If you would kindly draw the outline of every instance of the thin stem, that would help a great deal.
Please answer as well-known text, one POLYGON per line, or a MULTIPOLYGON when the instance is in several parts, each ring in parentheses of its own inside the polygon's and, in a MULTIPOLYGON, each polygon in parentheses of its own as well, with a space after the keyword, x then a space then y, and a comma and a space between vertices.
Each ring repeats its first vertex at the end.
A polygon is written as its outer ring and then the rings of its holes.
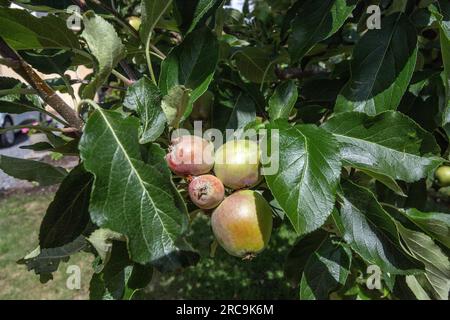
POLYGON ((116 70, 112 70, 112 74, 114 75, 123 82, 125 86, 131 86, 133 83, 134 82, 130 80, 123 75, 119 72, 116 70))
POLYGON ((154 45, 150 43, 150 47, 157 55, 159 57, 163 60, 166 59, 167 56, 162 52, 154 45))
POLYGON ((167 57, 163 56, 165 57, 159 55, 159 54, 156 53, 152 51, 151 50, 150 54, 153 55, 161 60, 163 60, 167 57))
MULTIPOLYGON (((169 0, 163 10, 162 9, 159 15, 155 20, 153 24, 150 28, 149 32, 146 39, 145 47, 145 51, 147 63, 150 73, 152 80, 157 87, 157 84, 152 65, 151 61, 150 48, 152 47, 151 40, 154 28, 162 16, 172 3, 172 0, 169 0)), ((157 53, 163 57, 165 57, 166 56, 155 47, 153 45, 153 49, 158 52, 157 53)))
POLYGON ((91 106, 96 110, 101 109, 101 108, 97 103, 90 99, 82 99, 78 104, 76 108, 78 112, 83 104, 87 104, 91 106))
POLYGON ((12 130, 29 129, 33 129, 44 132, 61 132, 65 133, 72 132, 76 132, 79 130, 75 128, 65 128, 47 127, 32 125, 18 125, 16 126, 12 126, 0 129, 0 134, 2 134, 8 131, 12 130))
POLYGON ((145 52, 147 63, 149 70, 151 78, 156 87, 157 85, 157 83, 153 69, 150 52, 150 44, 152 32, 150 32, 146 42, 145 52))
POLYGON ((262 92, 264 87, 265 80, 267 76, 267 74, 269 70, 275 62, 275 59, 274 61, 270 62, 268 66, 266 68, 264 72, 260 87, 260 91, 262 92))

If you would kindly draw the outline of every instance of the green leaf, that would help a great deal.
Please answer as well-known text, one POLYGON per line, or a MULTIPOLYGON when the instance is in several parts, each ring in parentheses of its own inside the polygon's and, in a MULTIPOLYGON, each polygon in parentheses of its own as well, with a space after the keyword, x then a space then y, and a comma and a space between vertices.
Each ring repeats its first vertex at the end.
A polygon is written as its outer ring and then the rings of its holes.
POLYGON ((100 228, 91 233, 87 239, 92 245, 96 250, 101 260, 102 264, 96 266, 96 272, 102 271, 105 265, 109 262, 111 255, 113 245, 113 241, 126 241, 126 237, 121 234, 108 229, 100 228))
POLYGON ((256 109, 254 101, 249 96, 245 94, 241 94, 238 98, 226 126, 227 129, 235 129, 233 130, 243 129, 250 123, 255 120, 256 116, 256 109))
POLYGON ((150 34, 154 29, 156 25, 166 11, 170 5, 172 1, 166 0, 141 0, 141 18, 142 22, 139 30, 142 41, 145 44, 150 34))
POLYGON ((40 227, 39 242, 41 248, 51 248, 60 247, 73 241, 85 230, 89 222, 89 201, 93 178, 91 174, 85 171, 81 164, 72 170, 63 181, 52 202, 48 208, 40 227))
POLYGON ((159 81, 159 86, 163 94, 167 95, 174 86, 181 85, 192 90, 189 105, 188 114, 192 109, 192 105, 207 89, 213 77, 218 59, 219 48, 217 40, 213 33, 208 28, 203 28, 189 34, 180 45, 174 48, 163 62, 161 68, 161 73, 159 81))
POLYGON ((370 170, 366 168, 361 168, 361 167, 358 169, 367 175, 377 180, 399 195, 403 197, 407 196, 402 189, 398 184, 397 181, 390 177, 381 173, 375 172, 370 170))
POLYGON ((412 208, 413 209, 400 210, 400 212, 408 218, 412 222, 422 230, 429 235, 434 239, 442 243, 448 248, 450 248, 450 215, 448 214, 437 212, 422 212, 416 209, 412 208))
POLYGON ((389 111, 375 116, 369 116, 363 113, 353 112, 338 114, 324 123, 323 128, 331 132, 341 144, 341 155, 345 162, 358 169, 367 169, 395 180, 402 180, 408 182, 414 182, 426 177, 438 166, 442 163, 443 159, 431 155, 440 153, 440 149, 432 135, 421 128, 413 121, 401 113, 389 111))
POLYGON ((49 143, 47 142, 38 142, 32 145, 22 146, 20 146, 20 149, 38 151, 46 151, 53 150, 54 147, 49 143))
POLYGON ((111 259, 102 271, 101 273, 95 273, 92 278, 90 284, 90 299, 95 300, 108 300, 131 299, 136 291, 143 288, 151 281, 153 270, 151 267, 138 265, 133 263, 129 260, 126 244, 121 242, 115 242, 112 248, 111 259))
POLYGON ((59 167, 55 167, 49 164, 42 162, 30 160, 8 157, 9 156, 0 155, 0 169, 4 171, 7 174, 15 178, 28 181, 37 182, 42 186, 47 186, 61 183, 67 175, 67 171, 63 168, 59 167))
POLYGON ((397 223, 398 229, 402 238, 411 252, 411 254, 425 265, 425 275, 433 289, 434 296, 438 299, 444 300, 448 300, 450 288, 450 263, 448 258, 434 242, 431 238, 423 233, 410 230, 404 227, 399 223, 397 223))
POLYGON ((234 57, 237 68, 239 72, 243 77, 251 82, 257 83, 273 81, 276 79, 275 72, 275 61, 270 56, 270 52, 264 49, 255 47, 245 47, 235 53, 234 57))
POLYGON ((178 17, 181 31, 188 33, 194 30, 200 23, 205 21, 209 16, 213 14, 218 7, 222 2, 222 0, 197 0, 191 1, 179 0, 175 0, 174 3, 178 17))
POLYGON ((10 101, 0 100, 0 113, 17 114, 21 114, 23 113, 36 111, 41 112, 44 110, 31 104, 17 101, 10 101))
POLYGON ((384 210, 375 197, 368 189, 359 186, 349 181, 345 181, 341 184, 343 191, 343 197, 340 201, 340 217, 341 221, 337 224, 344 230, 340 230, 344 239, 351 247, 356 252, 369 264, 377 265, 384 273, 399 274, 410 274, 418 271, 422 268, 421 264, 416 261, 405 252, 402 249, 396 225, 392 217, 384 210))
POLYGON ((286 278, 292 286, 297 286, 300 282, 302 275, 309 258, 319 249, 319 247, 328 239, 329 233, 321 229, 317 230, 299 238, 295 244, 290 250, 286 258, 284 269, 284 273, 286 278))
POLYGON ((420 300, 431 300, 431 299, 423 287, 418 280, 416 275, 415 276, 410 275, 405 277, 405 280, 408 287, 412 292, 417 299, 420 300))
POLYGON ((297 61, 310 51, 315 44, 326 39, 338 31, 344 23, 355 7, 356 1, 348 0, 325 0, 321 1, 311 0, 307 0, 301 5, 296 17, 291 23, 292 32, 288 40, 289 53, 293 62, 297 61))
MULTIPOLYGON (((62 154, 65 155, 77 156, 79 153, 78 148, 78 144, 79 140, 78 139, 74 139, 66 143, 66 142, 55 147, 52 143, 44 142, 38 142, 32 145, 22 146, 20 146, 20 149, 30 150, 37 151, 49 151, 62 154)), ((49 135, 52 132, 48 132, 49 135)))
POLYGON ((131 258, 134 262, 143 264, 150 263, 155 263, 172 256, 178 252, 175 242, 181 237, 186 230, 188 221, 186 207, 179 204, 179 195, 170 179, 160 171, 159 166, 164 159, 158 154, 156 163, 147 164, 142 161, 138 137, 139 121, 133 117, 124 118, 120 113, 98 109, 90 117, 85 127, 85 131, 80 142, 80 153, 86 169, 95 175, 95 179, 90 208, 91 219, 102 228, 107 228, 124 235, 128 238, 131 258))
POLYGON ((442 117, 442 126, 445 130, 449 138, 450 136, 450 17, 448 13, 446 15, 446 10, 450 12, 450 6, 442 1, 435 3, 440 7, 442 14, 438 12, 437 8, 433 5, 430 6, 430 10, 433 16, 436 20, 439 27, 440 41, 442 58, 444 67, 444 82, 446 89, 447 102, 442 117))
POLYGON ((87 241, 83 236, 79 236, 74 241, 57 248, 42 249, 38 247, 29 254, 17 262, 18 264, 22 264, 27 266, 28 271, 33 270, 36 274, 40 275, 41 282, 45 283, 53 278, 52 273, 57 271, 60 262, 69 260, 70 256, 86 248, 87 246, 87 241))
POLYGON ((288 119, 291 112, 298 98, 298 91, 295 82, 292 80, 283 83, 277 86, 274 93, 269 100, 269 115, 271 120, 282 119, 288 119))
POLYGON ((38 18, 34 16, 26 10, 5 8, 0 6, 0 19, 2 22, 0 26, 0 36, 13 48, 17 50, 39 49, 52 48, 59 48, 69 50, 73 49, 80 50, 80 46, 77 37, 72 31, 67 28, 66 21, 53 15, 48 15, 44 17, 38 18))
POLYGON ((25 86, 25 84, 19 80, 18 79, 9 77, 1 76, 0 79, 0 91, 6 90, 9 89, 20 88, 25 86))
POLYGON ((323 230, 319 229, 299 239, 289 253, 285 265, 285 275, 292 286, 297 286, 300 282, 300 299, 329 299, 329 293, 344 284, 349 274, 349 270, 351 261, 351 254, 349 249, 343 247, 336 243, 329 237, 329 233, 323 230))
POLYGON ((178 128, 179 124, 182 119, 188 108, 191 96, 191 91, 183 86, 176 86, 171 88, 168 94, 162 98, 162 109, 165 115, 168 125, 172 127, 178 128))
POLYGON ((72 62, 73 53, 68 51, 63 50, 47 49, 49 50, 31 51, 22 51, 21 54, 22 58, 31 65, 37 70, 42 73, 49 74, 55 73, 61 75, 69 68, 72 62))
MULTIPOLYGON (((300 234, 305 234, 315 230, 323 224, 333 209, 335 200, 336 190, 339 181, 341 166, 338 143, 333 136, 322 129, 312 125, 300 125, 292 126, 280 120, 270 125, 270 129, 279 129, 279 167, 277 174, 265 176, 267 184, 282 208, 286 213, 295 229, 300 234)), ((271 150, 276 153, 278 150, 271 150)))
POLYGON ((328 239, 321 243, 317 249, 309 258, 304 268, 300 284, 300 299, 305 300, 320 300, 329 299, 330 292, 345 284, 350 272, 350 267, 352 258, 351 251, 347 248, 340 245, 330 239, 328 239))
POLYGON ((369 30, 360 40, 354 49, 351 67, 351 78, 338 97, 335 108, 335 112, 354 111, 362 112, 372 115, 388 110, 396 110, 403 95, 406 91, 415 67, 418 51, 416 30, 406 16, 394 14, 386 17, 381 21, 382 29, 369 30))
POLYGON ((445 9, 450 10, 450 6, 442 1, 435 4, 440 7, 442 14, 438 11, 435 5, 430 5, 430 10, 437 23, 439 27, 441 50, 442 57, 444 68, 446 83, 445 83, 447 90, 447 95, 450 95, 450 16, 446 15, 445 9))
POLYGON ((158 88, 147 78, 143 77, 138 81, 128 88, 123 104, 129 109, 134 110, 138 113, 141 121, 141 133, 139 142, 142 144, 146 144, 155 140, 161 135, 165 128, 166 118, 161 107, 161 94, 158 88))
POLYGON ((86 41, 92 54, 93 54, 97 61, 96 72, 94 77, 88 85, 83 89, 83 98, 93 99, 97 90, 107 79, 112 71, 121 59, 125 58, 126 54, 126 49, 113 26, 102 17, 93 13, 92 11, 89 11, 84 14, 83 23, 84 21, 84 29, 81 35, 86 41))

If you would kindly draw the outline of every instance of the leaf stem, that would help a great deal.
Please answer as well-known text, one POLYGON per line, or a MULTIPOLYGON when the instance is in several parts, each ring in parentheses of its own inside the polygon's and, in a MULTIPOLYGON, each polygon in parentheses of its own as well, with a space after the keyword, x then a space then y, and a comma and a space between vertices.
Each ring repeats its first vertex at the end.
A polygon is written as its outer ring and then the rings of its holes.
MULTIPOLYGON (((152 46, 151 42, 151 38, 153 33, 153 31, 157 23, 165 12, 169 7, 172 3, 172 0, 168 0, 166 5, 155 20, 151 26, 146 39, 145 47, 145 51, 147 63, 152 81, 157 87, 157 82, 154 73, 151 61, 150 49, 152 46)), ((166 56, 160 51, 155 47, 153 47, 154 49, 160 56, 165 58, 166 56)))
POLYGON ((132 85, 133 83, 133 81, 132 81, 123 75, 119 72, 113 68, 112 73, 114 75, 124 83, 124 85, 128 87, 132 85))
POLYGON ((83 104, 87 104, 91 106, 96 110, 102 109, 101 108, 97 103, 90 99, 83 99, 81 100, 80 100, 76 108, 78 114, 80 110, 80 108, 83 104))
POLYGON ((149 70, 151 78, 155 86, 157 86, 157 82, 155 77, 151 60, 150 49, 150 44, 152 32, 150 32, 148 38, 147 36, 145 51, 147 63, 149 70))

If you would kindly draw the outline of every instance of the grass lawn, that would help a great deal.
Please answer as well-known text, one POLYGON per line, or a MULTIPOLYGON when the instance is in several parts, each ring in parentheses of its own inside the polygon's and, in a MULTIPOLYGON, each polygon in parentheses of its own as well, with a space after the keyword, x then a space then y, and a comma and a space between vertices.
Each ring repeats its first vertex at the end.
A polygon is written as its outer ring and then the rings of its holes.
MULTIPOLYGON (((203 215, 194 220, 189 240, 203 257, 198 264, 183 271, 166 274, 154 273, 154 277, 148 288, 136 297, 144 299, 294 299, 298 296, 297 289, 290 287, 284 278, 283 271, 284 258, 295 240, 295 234, 286 225, 274 230, 272 238, 268 249, 251 261, 244 261, 228 255, 219 247, 216 251, 214 259, 210 257, 210 248, 213 238, 209 224, 209 219, 203 215)), ((53 193, 29 193, 10 196, 0 200, 0 299, 87 299, 89 283, 92 273, 91 265, 92 255, 80 253, 72 257, 68 263, 63 263, 54 275, 54 279, 46 284, 41 284, 38 277, 32 272, 27 271, 25 266, 16 264, 15 262, 37 246, 39 226, 46 209, 52 199, 53 193), (66 288, 66 281, 69 276, 66 272, 68 266, 76 264, 80 267, 82 274, 82 289, 73 291, 66 288)))
POLYGON ((0 200, 0 299, 88 299, 88 290, 91 274, 90 261, 92 261, 91 256, 85 253, 80 253, 72 257, 67 263, 63 263, 54 275, 54 279, 45 284, 39 283, 39 277, 32 272, 27 271, 26 266, 15 264, 18 260, 34 249, 38 243, 39 226, 48 205, 53 198, 53 193, 43 193, 39 192, 13 195, 0 200), (82 274, 81 281, 82 285, 81 290, 69 290, 66 286, 66 282, 69 275, 66 272, 68 265, 77 265, 81 268, 82 274))

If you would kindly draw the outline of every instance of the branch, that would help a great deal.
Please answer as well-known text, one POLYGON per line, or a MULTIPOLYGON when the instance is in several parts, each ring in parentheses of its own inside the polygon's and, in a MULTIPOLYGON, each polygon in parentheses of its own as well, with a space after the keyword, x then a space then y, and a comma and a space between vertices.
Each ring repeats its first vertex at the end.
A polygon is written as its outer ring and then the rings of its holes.
POLYGON ((281 80, 296 79, 301 79, 312 76, 321 75, 325 75, 328 73, 312 70, 302 70, 300 67, 296 68, 296 67, 280 69, 280 67, 276 65, 275 72, 276 76, 281 80))
POLYGON ((15 51, 0 37, 0 55, 7 59, 14 61, 13 66, 13 70, 17 72, 28 84, 36 90, 40 97, 58 113, 65 120, 73 127, 79 130, 83 127, 83 123, 74 110, 59 96, 56 93, 33 69, 28 63, 24 61, 20 55, 15 51))

